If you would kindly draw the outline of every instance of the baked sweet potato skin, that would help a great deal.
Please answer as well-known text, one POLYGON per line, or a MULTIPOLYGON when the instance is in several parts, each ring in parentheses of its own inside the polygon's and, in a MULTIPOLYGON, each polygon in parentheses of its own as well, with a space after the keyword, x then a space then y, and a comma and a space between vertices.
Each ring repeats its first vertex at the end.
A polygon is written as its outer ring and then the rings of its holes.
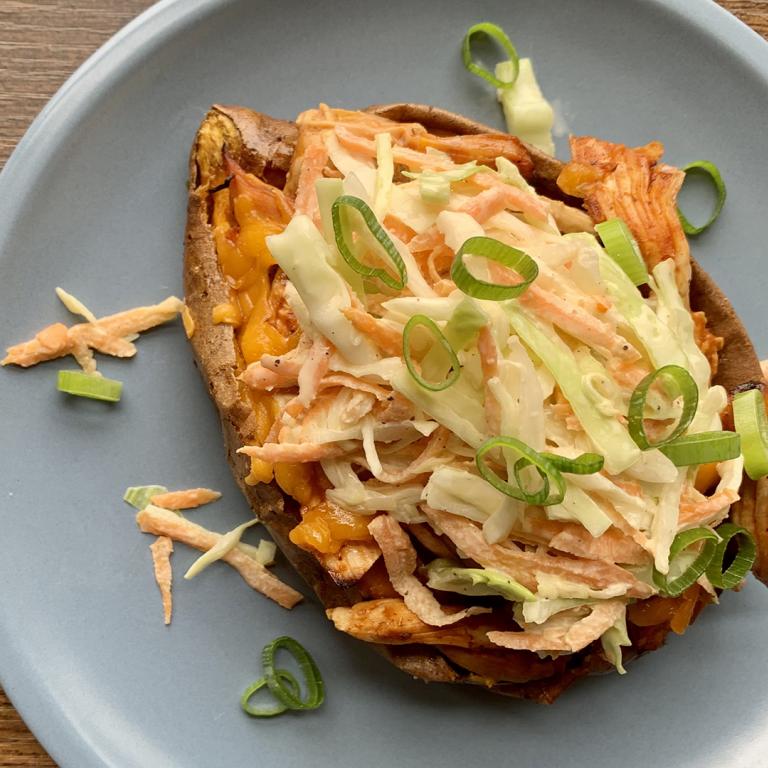
POLYGON ((210 191, 226 181, 224 152, 246 171, 280 186, 284 183, 297 135, 295 126, 240 107, 214 106, 205 117, 196 135, 189 158, 189 183, 183 278, 186 301, 196 327, 190 339, 197 365, 219 414, 227 459, 236 480, 256 516, 261 519, 294 568, 314 589, 325 605, 345 605, 360 598, 353 590, 342 590, 335 584, 312 556, 289 542, 288 533, 298 520, 296 506, 273 485, 247 485, 244 479, 249 473, 249 459, 236 451, 253 438, 251 407, 244 386, 236 378, 240 371, 234 331, 231 325, 213 323, 212 312, 216 305, 230 301, 230 287, 221 273, 210 225, 210 191))
MULTIPOLYGON (((220 415, 227 459, 237 482, 256 515, 263 521, 283 553, 327 608, 351 605, 362 599, 356 587, 337 586, 313 556, 292 544, 287 535, 299 519, 295 503, 272 485, 247 486, 244 479, 249 473, 248 458, 236 452, 253 437, 249 400, 236 376, 241 371, 232 326, 212 323, 212 307, 230 300, 229 286, 221 274, 209 222, 210 191, 227 181, 225 153, 245 170, 278 187, 283 186, 297 139, 297 129, 292 123, 274 119, 242 107, 215 106, 208 112, 195 137, 189 159, 189 192, 184 264, 184 290, 196 328, 191 340, 198 367, 220 415)), ((520 674, 520 652, 509 651, 509 671, 504 675, 505 651, 494 652, 493 664, 501 676, 495 684, 486 675, 464 668, 455 652, 452 660, 432 646, 416 645, 376 646, 394 665, 416 678, 436 682, 460 682, 484 686, 501 694, 550 703, 577 678, 607 670, 610 666, 593 645, 580 654, 555 660, 544 676, 539 658, 531 653, 531 677, 520 674)), ((748 336, 726 297, 704 271, 694 263, 691 293, 691 306, 706 313, 712 330, 726 340, 716 381, 729 389, 748 380, 761 380, 760 366, 748 336)), ((380 115, 404 122, 422 122, 430 131, 443 135, 487 132, 492 129, 441 109, 415 104, 393 104, 368 108, 380 115)), ((562 163, 529 148, 534 164, 533 183, 553 197, 562 163)), ((668 624, 650 627, 631 627, 636 654, 659 648, 669 630, 668 624)), ((756 494, 749 494, 742 503, 743 517, 754 516, 756 494)))

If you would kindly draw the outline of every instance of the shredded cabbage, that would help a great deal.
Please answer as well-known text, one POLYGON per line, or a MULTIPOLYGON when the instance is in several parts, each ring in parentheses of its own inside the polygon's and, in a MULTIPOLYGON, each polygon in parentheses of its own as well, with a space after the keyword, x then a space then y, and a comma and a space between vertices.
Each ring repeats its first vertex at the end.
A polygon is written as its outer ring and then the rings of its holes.
POLYGON ((337 354, 333 354, 330 359, 329 367, 331 371, 336 371, 349 374, 354 377, 364 379, 368 378, 387 383, 397 377, 402 372, 407 370, 401 358, 391 357, 383 358, 372 362, 354 365, 347 359, 337 354))
MULTIPOLYGON (((561 504, 548 506, 544 509, 548 517, 554 520, 575 521, 581 523, 594 538, 603 534, 612 524, 610 519, 600 506, 584 491, 574 484, 567 482, 565 496, 561 504)), ((566 482, 571 477, 567 475, 566 482)))
POLYGON ((394 389, 402 394, 436 421, 450 430, 472 447, 478 448, 488 434, 484 411, 478 395, 465 381, 463 376, 447 390, 439 391, 431 391, 422 387, 414 380, 404 367, 391 378, 391 384, 394 389))
MULTIPOLYGON (((447 210, 442 210, 436 218, 436 226, 444 237, 446 245, 456 253, 469 238, 480 236, 485 236, 485 231, 479 223, 467 213, 447 210)), ((469 257, 466 257, 467 263, 469 263, 469 257)))
POLYGON ((422 199, 429 203, 447 203, 449 199, 451 190, 451 183, 464 180, 476 173, 486 169, 477 165, 475 160, 442 172, 426 171, 417 173, 404 171, 403 176, 419 181, 419 189, 422 199))
POLYGON ((362 364, 374 362, 379 356, 371 342, 356 330, 350 321, 340 311, 351 306, 349 291, 343 279, 330 265, 330 249, 310 219, 303 215, 296 215, 283 232, 266 238, 267 246, 275 260, 284 271, 295 287, 307 308, 313 325, 353 364, 362 364))
POLYGON ((472 298, 465 296, 455 307, 443 331, 446 338, 455 350, 459 351, 467 347, 467 345, 475 339, 478 333, 489 321, 488 316, 472 298))
POLYGON ((325 240, 331 245, 335 245, 335 237, 331 215, 331 209, 333 204, 337 198, 343 195, 343 184, 342 180, 333 178, 320 178, 315 181, 315 188, 322 225, 322 230, 325 240))
POLYGON ((482 523, 504 506, 508 497, 496 489, 479 476, 462 469, 446 466, 442 466, 433 471, 421 497, 431 508, 447 511, 482 523))
POLYGON ((651 537, 650 541, 654 556, 655 567, 661 573, 666 575, 669 571, 669 551, 673 540, 677 532, 681 494, 686 474, 686 468, 678 469, 676 481, 659 486, 658 501, 651 526, 651 537))
POLYGON ((502 179, 507 183, 531 194, 537 194, 534 188, 524 179, 517 166, 508 159, 502 156, 496 158, 495 162, 497 171, 502 179))
POLYGON ((331 489, 326 492, 327 498, 341 507, 358 514, 367 515, 373 515, 385 511, 401 523, 410 524, 423 522, 427 519, 420 511, 418 507, 422 500, 423 486, 415 484, 372 488, 358 480, 359 487, 352 483, 331 489))
POLYGON ((623 664, 623 655, 620 647, 632 646, 628 634, 626 620, 626 607, 624 612, 611 628, 606 631, 601 637, 601 642, 603 650, 607 658, 616 668, 619 674, 627 674, 623 664))
POLYGON ((522 585, 504 574, 493 569, 477 568, 465 568, 449 560, 440 559, 432 561, 427 567, 428 586, 437 590, 454 592, 465 595, 476 596, 499 596, 514 602, 519 602, 535 600, 535 595, 522 585))
POLYGON ((422 233, 435 224, 437 216, 440 210, 438 206, 432 205, 423 200, 421 196, 418 182, 395 184, 392 189, 391 196, 391 208, 397 211, 398 218, 418 234, 422 233))
MULTIPOLYGON (((649 530, 653 514, 647 505, 644 499, 634 496, 628 493, 602 474, 597 473, 588 475, 568 475, 568 485, 573 485, 604 499, 633 527, 639 530, 649 530)), ((577 455, 579 451, 572 451, 568 457, 573 458, 577 455)), ((566 451, 559 451, 565 455, 566 451)))
POLYGON ((437 323, 448 321, 462 302, 462 295, 458 290, 446 297, 430 297, 408 296, 398 297, 384 301, 381 305, 386 312, 386 316, 404 325, 414 314, 425 314, 437 323))
POLYGON ((571 581, 563 577, 545 572, 536 572, 536 576, 538 588, 536 594, 538 599, 559 599, 563 598, 585 600, 593 600, 608 599, 625 595, 627 587, 625 584, 618 584, 599 590, 593 589, 583 584, 571 581))
POLYGON ((538 596, 536 600, 524 603, 522 607, 522 616, 525 622, 533 624, 543 624, 556 614, 570 609, 593 604, 593 601, 571 598, 539 598, 538 596))
POLYGON ((498 362, 500 386, 495 386, 493 392, 498 393, 501 410, 501 425, 503 434, 510 435, 523 441, 535 450, 539 451, 544 450, 545 444, 544 414, 543 403, 545 396, 541 386, 541 381, 530 358, 517 337, 510 337, 506 347, 506 358, 498 362), (507 398, 502 395, 502 391, 506 392, 507 398))
POLYGON ((222 535, 213 547, 197 558, 184 575, 184 578, 188 580, 197 575, 211 564, 224 557, 229 552, 238 545, 243 534, 246 529, 260 522, 257 518, 242 524, 222 535))
POLYGON ((673 462, 657 449, 643 450, 636 462, 626 470, 626 475, 639 480, 651 483, 674 483, 677 477, 678 469, 673 462))
POLYGON ((407 274, 407 286, 416 297, 429 298, 436 298, 437 294, 426 281, 422 274, 420 269, 407 245, 394 235, 390 233, 390 238, 397 249, 405 265, 407 274))
POLYGON ((373 199, 373 212, 381 222, 389 210, 393 183, 394 165, 391 135, 387 132, 376 134, 375 140, 377 163, 377 167, 373 199))
POLYGON ((670 329, 657 315, 643 298, 636 287, 617 263, 602 251, 599 262, 601 275, 607 290, 614 302, 616 308, 626 320, 644 347, 655 367, 661 367, 668 364, 674 364, 687 368, 687 357, 681 348, 675 335, 670 329))
POLYGON ((525 503, 507 496, 504 503, 489 516, 483 523, 483 534, 486 541, 491 544, 499 543, 507 538, 512 530, 523 518, 526 507, 525 503))
POLYGON ((582 384, 582 376, 577 359, 569 347, 560 338, 551 327, 547 329, 536 319, 510 301, 506 306, 512 325, 529 348, 541 359, 557 382, 598 452, 605 457, 605 468, 612 474, 617 474, 631 466, 640 458, 640 451, 625 428, 616 419, 603 415, 595 409, 585 393, 582 384))
POLYGON ((344 193, 363 198, 369 205, 373 199, 377 174, 376 170, 370 162, 364 161, 356 157, 340 144, 337 138, 331 131, 325 135, 325 142, 331 160, 336 167, 344 176, 344 193))
POLYGON ((711 370, 708 360, 695 341, 693 317, 683 303, 675 279, 675 262, 671 259, 664 259, 654 269, 655 291, 658 301, 657 315, 673 333, 686 358, 685 368, 690 372, 696 382, 701 396, 708 390, 711 376, 711 370))
POLYGON ((699 402, 697 411, 687 431, 689 435, 709 431, 719 431, 722 427, 721 413, 727 408, 728 398, 726 390, 721 385, 716 385, 709 388, 699 402))

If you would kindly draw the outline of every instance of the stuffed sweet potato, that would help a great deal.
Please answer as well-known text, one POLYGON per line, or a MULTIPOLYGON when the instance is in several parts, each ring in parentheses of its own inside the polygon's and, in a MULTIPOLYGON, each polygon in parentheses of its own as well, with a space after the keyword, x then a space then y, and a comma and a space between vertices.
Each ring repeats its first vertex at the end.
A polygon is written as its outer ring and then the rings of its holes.
MULTIPOLYGON (((698 526, 711 530, 731 514, 758 539, 757 575, 766 576, 763 492, 748 480, 740 502, 741 459, 679 468, 657 450, 641 452, 627 433, 626 400, 641 380, 670 359, 693 371, 702 404, 689 432, 720 429, 727 393, 742 385, 763 386, 760 368, 749 338, 724 295, 691 258, 674 210, 681 172, 662 163, 660 144, 634 150, 589 138, 572 140, 573 160, 566 165, 505 134, 436 108, 401 103, 355 112, 319 107, 292 124, 239 107, 212 107, 192 146, 184 272, 186 300, 196 327, 191 339, 200 369, 220 414, 229 464, 243 492, 290 562, 319 596, 337 628, 376 645, 398 668, 426 681, 479 683, 501 693, 550 702, 577 677, 604 670, 661 645, 670 630, 681 634, 715 592, 704 573, 680 591, 669 588, 670 547, 677 531, 698 526), (594 224, 616 216, 626 220, 656 281, 646 298, 611 268, 592 234, 594 224), (486 242, 495 237, 482 279, 455 266, 469 237, 486 242), (622 300, 680 341, 665 358, 622 300), (553 350, 573 363, 593 400, 574 388, 572 372, 558 367, 553 350), (582 452, 600 459, 587 475, 578 461, 582 452), (605 288, 597 265, 610 272, 614 292, 605 288), (487 443, 503 436, 504 455, 487 443)), ((661 433, 680 413, 667 401, 662 419, 645 418, 648 434, 661 433)))

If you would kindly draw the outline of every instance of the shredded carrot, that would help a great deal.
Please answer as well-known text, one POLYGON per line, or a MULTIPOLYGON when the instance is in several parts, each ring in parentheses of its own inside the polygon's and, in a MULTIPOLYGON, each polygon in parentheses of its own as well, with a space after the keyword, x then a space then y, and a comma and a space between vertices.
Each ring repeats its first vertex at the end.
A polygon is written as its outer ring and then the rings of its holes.
POLYGON ((28 367, 73 353, 84 348, 89 348, 118 357, 132 357, 136 351, 135 346, 126 340, 126 336, 139 333, 169 321, 182 311, 183 303, 175 297, 170 297, 156 305, 139 307, 99 319, 95 322, 81 323, 68 328, 60 323, 46 327, 31 340, 8 348, 7 355, 0 364, 5 365, 11 364, 28 367))
POLYGON ((151 503, 168 510, 178 510, 195 508, 212 502, 218 500, 221 496, 220 492, 204 488, 194 488, 192 489, 168 492, 161 494, 157 494, 150 499, 151 503))
POLYGON ((342 310, 346 318, 352 322, 356 329, 365 334, 385 353, 392 356, 402 356, 402 334, 391 328, 365 311, 356 307, 350 307, 342 310))
POLYGON ((167 536, 158 536, 155 542, 150 545, 154 569, 155 578, 161 593, 164 615, 164 623, 169 626, 172 616, 172 571, 170 557, 173 551, 173 540, 167 536))
MULTIPOLYGON (((170 510, 166 510, 150 504, 136 515, 137 524, 143 532, 170 538, 202 551, 208 551, 222 538, 221 534, 211 531, 184 518, 170 510)), ((302 599, 302 595, 291 587, 281 581, 256 560, 237 547, 227 553, 222 560, 236 569, 251 588, 263 594, 286 608, 291 608, 302 599)))

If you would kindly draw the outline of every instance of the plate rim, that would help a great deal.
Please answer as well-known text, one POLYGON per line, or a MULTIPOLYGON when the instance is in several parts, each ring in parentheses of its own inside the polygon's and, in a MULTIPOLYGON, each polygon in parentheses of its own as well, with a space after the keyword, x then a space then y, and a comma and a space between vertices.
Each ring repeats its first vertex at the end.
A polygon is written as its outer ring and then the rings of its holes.
MULTIPOLYGON (((238 0, 159 0, 118 31, 85 60, 64 82, 32 122, 12 152, 0 174, 0 247, 8 237, 18 212, 39 180, 49 157, 68 130, 68 123, 80 118, 99 101, 111 82, 120 78, 128 68, 140 62, 150 50, 178 32, 181 27, 198 23, 206 16, 238 0), (3 189, 14 187, 17 195, 2 195, 3 189)), ((86 734, 69 721, 65 707, 58 705, 42 681, 36 681, 25 671, 30 662, 21 649, 16 648, 10 628, 0 621, 0 684, 29 729, 60 768, 112 768, 117 765, 89 741, 86 734)), ((729 53, 768 87, 768 42, 744 22, 713 0, 635 0, 640 5, 647 5, 673 16, 723 45, 729 53)))

